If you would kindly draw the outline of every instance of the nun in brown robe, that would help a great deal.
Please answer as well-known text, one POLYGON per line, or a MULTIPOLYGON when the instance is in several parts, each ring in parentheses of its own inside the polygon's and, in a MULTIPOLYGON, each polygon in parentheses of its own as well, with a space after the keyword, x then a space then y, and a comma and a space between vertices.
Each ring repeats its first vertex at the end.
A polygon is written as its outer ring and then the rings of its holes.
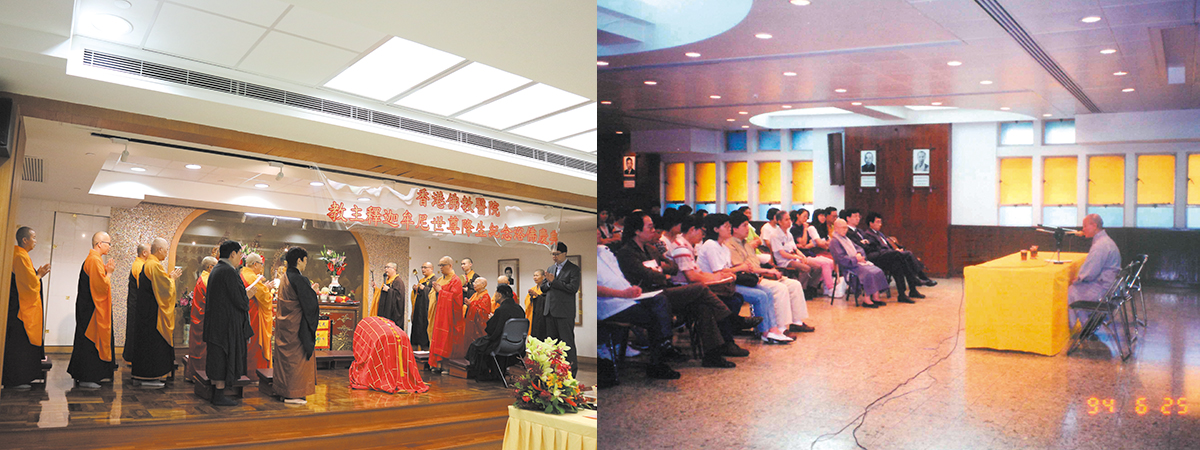
POLYGON ((303 404, 307 396, 315 393, 315 337, 319 314, 319 307, 316 293, 312 290, 310 281, 302 274, 307 262, 307 251, 299 247, 291 247, 286 254, 287 265, 286 280, 279 288, 278 313, 275 323, 274 346, 274 371, 273 390, 288 403, 303 404))

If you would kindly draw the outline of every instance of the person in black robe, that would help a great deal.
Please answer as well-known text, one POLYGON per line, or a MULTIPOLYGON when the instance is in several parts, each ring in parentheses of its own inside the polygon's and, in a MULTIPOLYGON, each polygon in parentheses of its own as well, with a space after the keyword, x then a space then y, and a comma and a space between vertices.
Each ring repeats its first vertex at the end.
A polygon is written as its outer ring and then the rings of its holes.
POLYGON ((44 358, 43 335, 43 293, 41 280, 50 270, 49 263, 35 269, 28 254, 36 245, 36 233, 30 227, 20 227, 16 234, 17 245, 14 251, 7 324, 2 381, 5 388, 29 389, 33 380, 42 379, 41 362, 44 358))
POLYGON ((377 315, 392 321, 402 329, 404 329, 405 321, 405 285, 403 279, 398 276, 396 264, 390 262, 385 265, 385 283, 381 288, 377 302, 378 306, 377 315))
POLYGON ((182 274, 182 270, 177 268, 168 273, 162 265, 167 260, 169 244, 164 238, 156 238, 152 242, 150 251, 138 279, 138 295, 136 309, 136 333, 134 337, 137 343, 137 351, 131 364, 131 374, 135 385, 158 388, 166 386, 162 378, 173 372, 175 357, 173 343, 174 319, 174 310, 176 299, 174 281, 182 274))
POLYGON ((112 239, 107 232, 96 232, 92 239, 93 247, 82 266, 77 285, 76 308, 76 327, 71 356, 67 371, 78 383, 80 387, 88 389, 100 389, 99 382, 112 378, 116 365, 112 356, 114 345, 112 325, 112 312, 110 275, 115 269, 115 259, 109 259, 107 263, 103 262, 102 257, 110 252, 112 239))
POLYGON ((134 339, 136 331, 136 316, 137 312, 136 305, 138 286, 138 279, 139 275, 142 271, 144 262, 150 251, 149 246, 145 244, 137 244, 136 257, 131 270, 127 285, 127 289, 126 310, 127 308, 125 335, 125 344, 122 351, 122 358, 128 363, 132 363, 136 356, 137 352, 136 339, 134 339))
POLYGON ((461 261, 461 265, 464 275, 462 276, 464 291, 464 301, 471 299, 476 294, 474 285, 476 279, 480 278, 478 274, 473 271, 473 260, 470 258, 465 258, 461 261))
POLYGON ((225 396, 223 391, 227 382, 233 382, 246 375, 247 343, 254 334, 249 318, 249 300, 247 289, 256 289, 254 284, 247 288, 236 266, 240 264, 242 256, 242 246, 234 240, 224 240, 219 246, 220 259, 210 274, 207 290, 206 309, 204 319, 204 340, 207 344, 208 356, 206 363, 206 374, 216 388, 211 402, 218 406, 235 406, 237 402, 225 396))
POLYGON ((435 280, 432 263, 428 261, 421 266, 422 275, 413 286, 412 299, 413 303, 412 326, 410 336, 410 342, 413 350, 430 350, 430 344, 430 298, 434 291, 434 284, 435 280))
MULTIPOLYGON (((475 340, 468 349, 467 358, 470 363, 468 370, 468 377, 483 381, 499 379, 500 373, 496 373, 496 368, 490 354, 499 347, 505 324, 509 319, 524 319, 526 314, 515 299, 510 286, 502 284, 497 287, 495 300, 499 301, 499 305, 487 322, 485 328, 485 335, 475 340)), ((507 367, 513 364, 519 356, 499 358, 501 367, 507 367)))

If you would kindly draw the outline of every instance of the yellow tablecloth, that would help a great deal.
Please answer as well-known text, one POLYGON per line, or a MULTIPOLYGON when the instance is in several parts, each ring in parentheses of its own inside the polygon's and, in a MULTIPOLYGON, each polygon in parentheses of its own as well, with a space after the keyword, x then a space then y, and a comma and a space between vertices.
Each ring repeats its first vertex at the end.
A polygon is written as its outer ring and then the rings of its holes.
POLYGON ((509 416, 503 444, 503 450, 527 449, 532 450, 595 450, 597 446, 597 420, 585 417, 583 412, 573 414, 555 415, 520 409, 509 405, 509 416))
POLYGON ((1053 264, 1047 261, 1055 257, 1054 252, 1039 252, 1039 258, 1022 261, 1017 253, 981 264, 964 268, 966 330, 966 347, 1021 351, 1053 356, 1063 350, 1069 341, 1070 331, 1067 326, 1068 307, 1067 292, 1071 279, 1075 276, 1086 257, 1086 253, 1062 253, 1060 258, 1071 262, 1062 264, 1053 264))

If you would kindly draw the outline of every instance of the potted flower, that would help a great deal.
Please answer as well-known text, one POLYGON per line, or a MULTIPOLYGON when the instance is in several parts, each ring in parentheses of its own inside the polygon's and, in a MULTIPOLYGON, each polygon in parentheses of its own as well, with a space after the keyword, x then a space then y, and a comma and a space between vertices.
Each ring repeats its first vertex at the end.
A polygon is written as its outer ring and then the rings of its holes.
POLYGON ((323 249, 318 255, 318 260, 323 261, 326 265, 326 269, 332 280, 329 286, 332 295, 339 295, 344 292, 344 288, 340 286, 338 281, 340 276, 346 267, 346 258, 344 253, 339 253, 333 250, 323 247, 323 249))
POLYGON ((567 344, 548 337, 545 341, 529 336, 526 343, 526 356, 524 360, 524 371, 517 376, 514 385, 515 406, 524 409, 536 410, 551 414, 575 413, 585 402, 582 392, 590 390, 588 386, 579 383, 572 377, 569 364, 566 360, 567 344))

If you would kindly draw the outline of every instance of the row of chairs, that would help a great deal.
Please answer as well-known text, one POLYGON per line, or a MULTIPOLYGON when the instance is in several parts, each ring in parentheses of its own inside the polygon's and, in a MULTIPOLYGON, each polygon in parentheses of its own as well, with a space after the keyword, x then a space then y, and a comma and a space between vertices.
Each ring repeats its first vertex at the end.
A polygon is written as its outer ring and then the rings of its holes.
POLYGON ((1083 312, 1086 319, 1080 331, 1072 336, 1072 340, 1068 355, 1082 346, 1083 342, 1094 336, 1100 328, 1104 327, 1117 346, 1117 350, 1123 361, 1132 356, 1133 346, 1148 327, 1148 314, 1144 297, 1141 287, 1141 275, 1148 257, 1146 254, 1140 254, 1120 271, 1117 277, 1099 299, 1076 301, 1069 305, 1069 309, 1083 312))

